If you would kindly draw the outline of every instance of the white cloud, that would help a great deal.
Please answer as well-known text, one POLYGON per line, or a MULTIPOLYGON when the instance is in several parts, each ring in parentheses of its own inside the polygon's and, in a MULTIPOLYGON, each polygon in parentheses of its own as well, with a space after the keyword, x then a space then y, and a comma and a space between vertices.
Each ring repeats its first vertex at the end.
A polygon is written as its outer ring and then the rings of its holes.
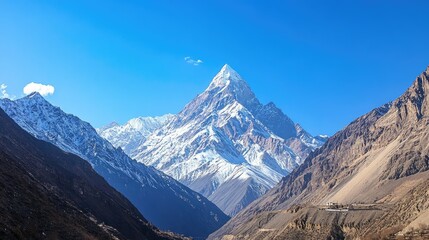
POLYGON ((8 95, 6 88, 7 90, 7 85, 3 84, 1 84, 0 87, 0 98, 8 98, 10 97, 9 94, 8 95))
POLYGON ((192 58, 188 56, 189 57, 185 57, 184 59, 187 63, 192 65, 197 66, 203 63, 203 61, 199 59, 192 59, 192 58))
POLYGON ((37 92, 43 96, 51 95, 54 93, 55 89, 52 85, 46 85, 38 83, 30 82, 32 83, 27 84, 23 89, 24 94, 28 95, 34 92, 37 92))

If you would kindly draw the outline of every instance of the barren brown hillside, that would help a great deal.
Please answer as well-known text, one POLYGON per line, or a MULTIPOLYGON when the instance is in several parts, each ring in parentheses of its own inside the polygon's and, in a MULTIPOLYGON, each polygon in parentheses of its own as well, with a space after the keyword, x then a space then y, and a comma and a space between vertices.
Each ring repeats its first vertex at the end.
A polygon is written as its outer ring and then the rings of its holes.
MULTIPOLYGON (((400 238, 407 234, 421 234, 415 229, 425 229, 428 218, 429 140, 429 68, 418 76, 411 87, 400 97, 394 101, 370 112, 354 121, 344 129, 336 134, 321 148, 308 157, 302 165, 283 180, 266 195, 252 204, 210 237, 214 239, 294 239, 298 238, 317 239, 323 236, 329 239, 340 239, 344 238, 359 239, 371 238, 378 239, 383 237, 400 238), (328 211, 323 207, 330 202, 344 205, 344 211, 328 211), (372 206, 367 209, 352 209, 357 206, 372 206)), ((427 237, 423 230, 420 237, 427 237)))

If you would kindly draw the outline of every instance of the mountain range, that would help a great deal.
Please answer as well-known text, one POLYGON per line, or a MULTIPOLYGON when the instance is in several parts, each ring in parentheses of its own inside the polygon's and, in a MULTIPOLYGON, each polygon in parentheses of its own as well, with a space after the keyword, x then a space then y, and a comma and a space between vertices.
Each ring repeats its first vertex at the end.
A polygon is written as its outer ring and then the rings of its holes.
POLYGON ((330 138, 324 146, 310 154, 308 158, 270 191, 238 214, 219 230, 210 236, 210 239, 429 239, 429 162, 429 66, 399 98, 372 111, 357 119, 330 138))
POLYGON ((224 224, 229 219, 221 210, 203 196, 197 193, 163 173, 153 168, 137 162, 128 157, 120 148, 116 148, 106 140, 99 136, 94 128, 89 124, 72 115, 64 113, 61 109, 50 104, 39 93, 34 93, 14 101, 7 99, 0 100, 0 106, 22 128, 37 138, 54 144, 66 152, 74 154, 88 161, 97 173, 101 175, 113 187, 127 197, 142 214, 153 224, 161 229, 171 231, 195 238, 204 238, 224 224))
POLYGON ((196 239, 337 239, 429 239, 429 67, 415 79, 413 83, 400 97, 361 116, 333 136, 312 136, 301 125, 294 122, 273 103, 262 104, 242 77, 226 64, 205 90, 184 107, 178 114, 132 119, 123 125, 113 123, 98 129, 46 101, 39 93, 33 93, 19 100, 0 99, 0 224, 0 239, 186 239, 176 233, 196 239))
POLYGON ((139 119, 132 120, 124 126, 108 126, 99 131, 102 136, 123 149, 134 159, 149 166, 152 166, 177 180, 208 198, 227 214, 232 216, 274 186, 286 175, 301 164, 308 155, 324 143, 325 137, 314 138, 298 124, 296 124, 273 103, 261 104, 243 78, 229 66, 225 65, 214 78, 207 89, 186 105, 184 109, 176 115, 169 115, 164 124, 150 134, 135 140, 130 138, 138 129, 131 126, 139 119))

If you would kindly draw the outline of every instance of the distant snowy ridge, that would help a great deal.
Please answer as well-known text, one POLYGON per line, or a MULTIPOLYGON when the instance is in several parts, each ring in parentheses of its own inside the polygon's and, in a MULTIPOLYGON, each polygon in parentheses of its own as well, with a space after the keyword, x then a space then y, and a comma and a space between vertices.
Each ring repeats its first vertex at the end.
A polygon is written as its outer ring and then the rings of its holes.
POLYGON ((158 129, 171 120, 175 116, 172 114, 166 114, 166 115, 155 117, 140 117, 132 119, 123 125, 119 125, 118 123, 112 123, 104 127, 97 129, 98 134, 108 141, 113 144, 113 146, 122 148, 124 152, 130 155, 132 151, 141 145, 151 133, 158 129))

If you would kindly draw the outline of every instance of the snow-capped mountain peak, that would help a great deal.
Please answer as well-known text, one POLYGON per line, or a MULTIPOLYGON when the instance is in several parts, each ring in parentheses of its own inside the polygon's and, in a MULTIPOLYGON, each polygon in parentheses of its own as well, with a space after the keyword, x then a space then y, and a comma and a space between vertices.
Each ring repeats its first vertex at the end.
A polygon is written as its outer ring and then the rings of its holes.
POLYGON ((228 214, 233 215, 268 190, 286 174, 299 165, 308 154, 320 145, 312 136, 307 133, 301 137, 297 133, 294 122, 272 103, 265 105, 261 104, 243 78, 229 66, 225 65, 211 82, 208 88, 194 99, 177 115, 168 123, 152 134, 137 148, 130 152, 132 157, 144 163, 155 167, 209 198, 228 214))
POLYGON ((38 92, 34 92, 22 98, 17 100, 18 101, 25 101, 33 103, 37 103, 44 104, 48 103, 44 97, 39 93, 38 92))
POLYGON ((244 81, 240 75, 231 67, 227 64, 226 63, 214 78, 209 86, 206 91, 209 91, 216 88, 222 88, 227 86, 232 83, 244 82, 244 81))
POLYGON ((37 98, 45 100, 44 99, 40 94, 41 93, 36 92, 32 92, 32 93, 26 96, 26 98, 37 98))
MULTIPOLYGON (((229 65, 225 65, 216 75, 211 82, 206 90, 196 98, 200 101, 208 104, 213 103, 217 103, 218 107, 220 107, 224 104, 230 103, 232 101, 236 101, 242 105, 246 108, 254 108, 260 104, 258 100, 253 92, 245 80, 233 69, 229 65)), ((194 107, 203 107, 206 105, 199 106, 195 103, 194 107)), ((188 108, 188 105, 185 109, 193 110, 188 108)))

